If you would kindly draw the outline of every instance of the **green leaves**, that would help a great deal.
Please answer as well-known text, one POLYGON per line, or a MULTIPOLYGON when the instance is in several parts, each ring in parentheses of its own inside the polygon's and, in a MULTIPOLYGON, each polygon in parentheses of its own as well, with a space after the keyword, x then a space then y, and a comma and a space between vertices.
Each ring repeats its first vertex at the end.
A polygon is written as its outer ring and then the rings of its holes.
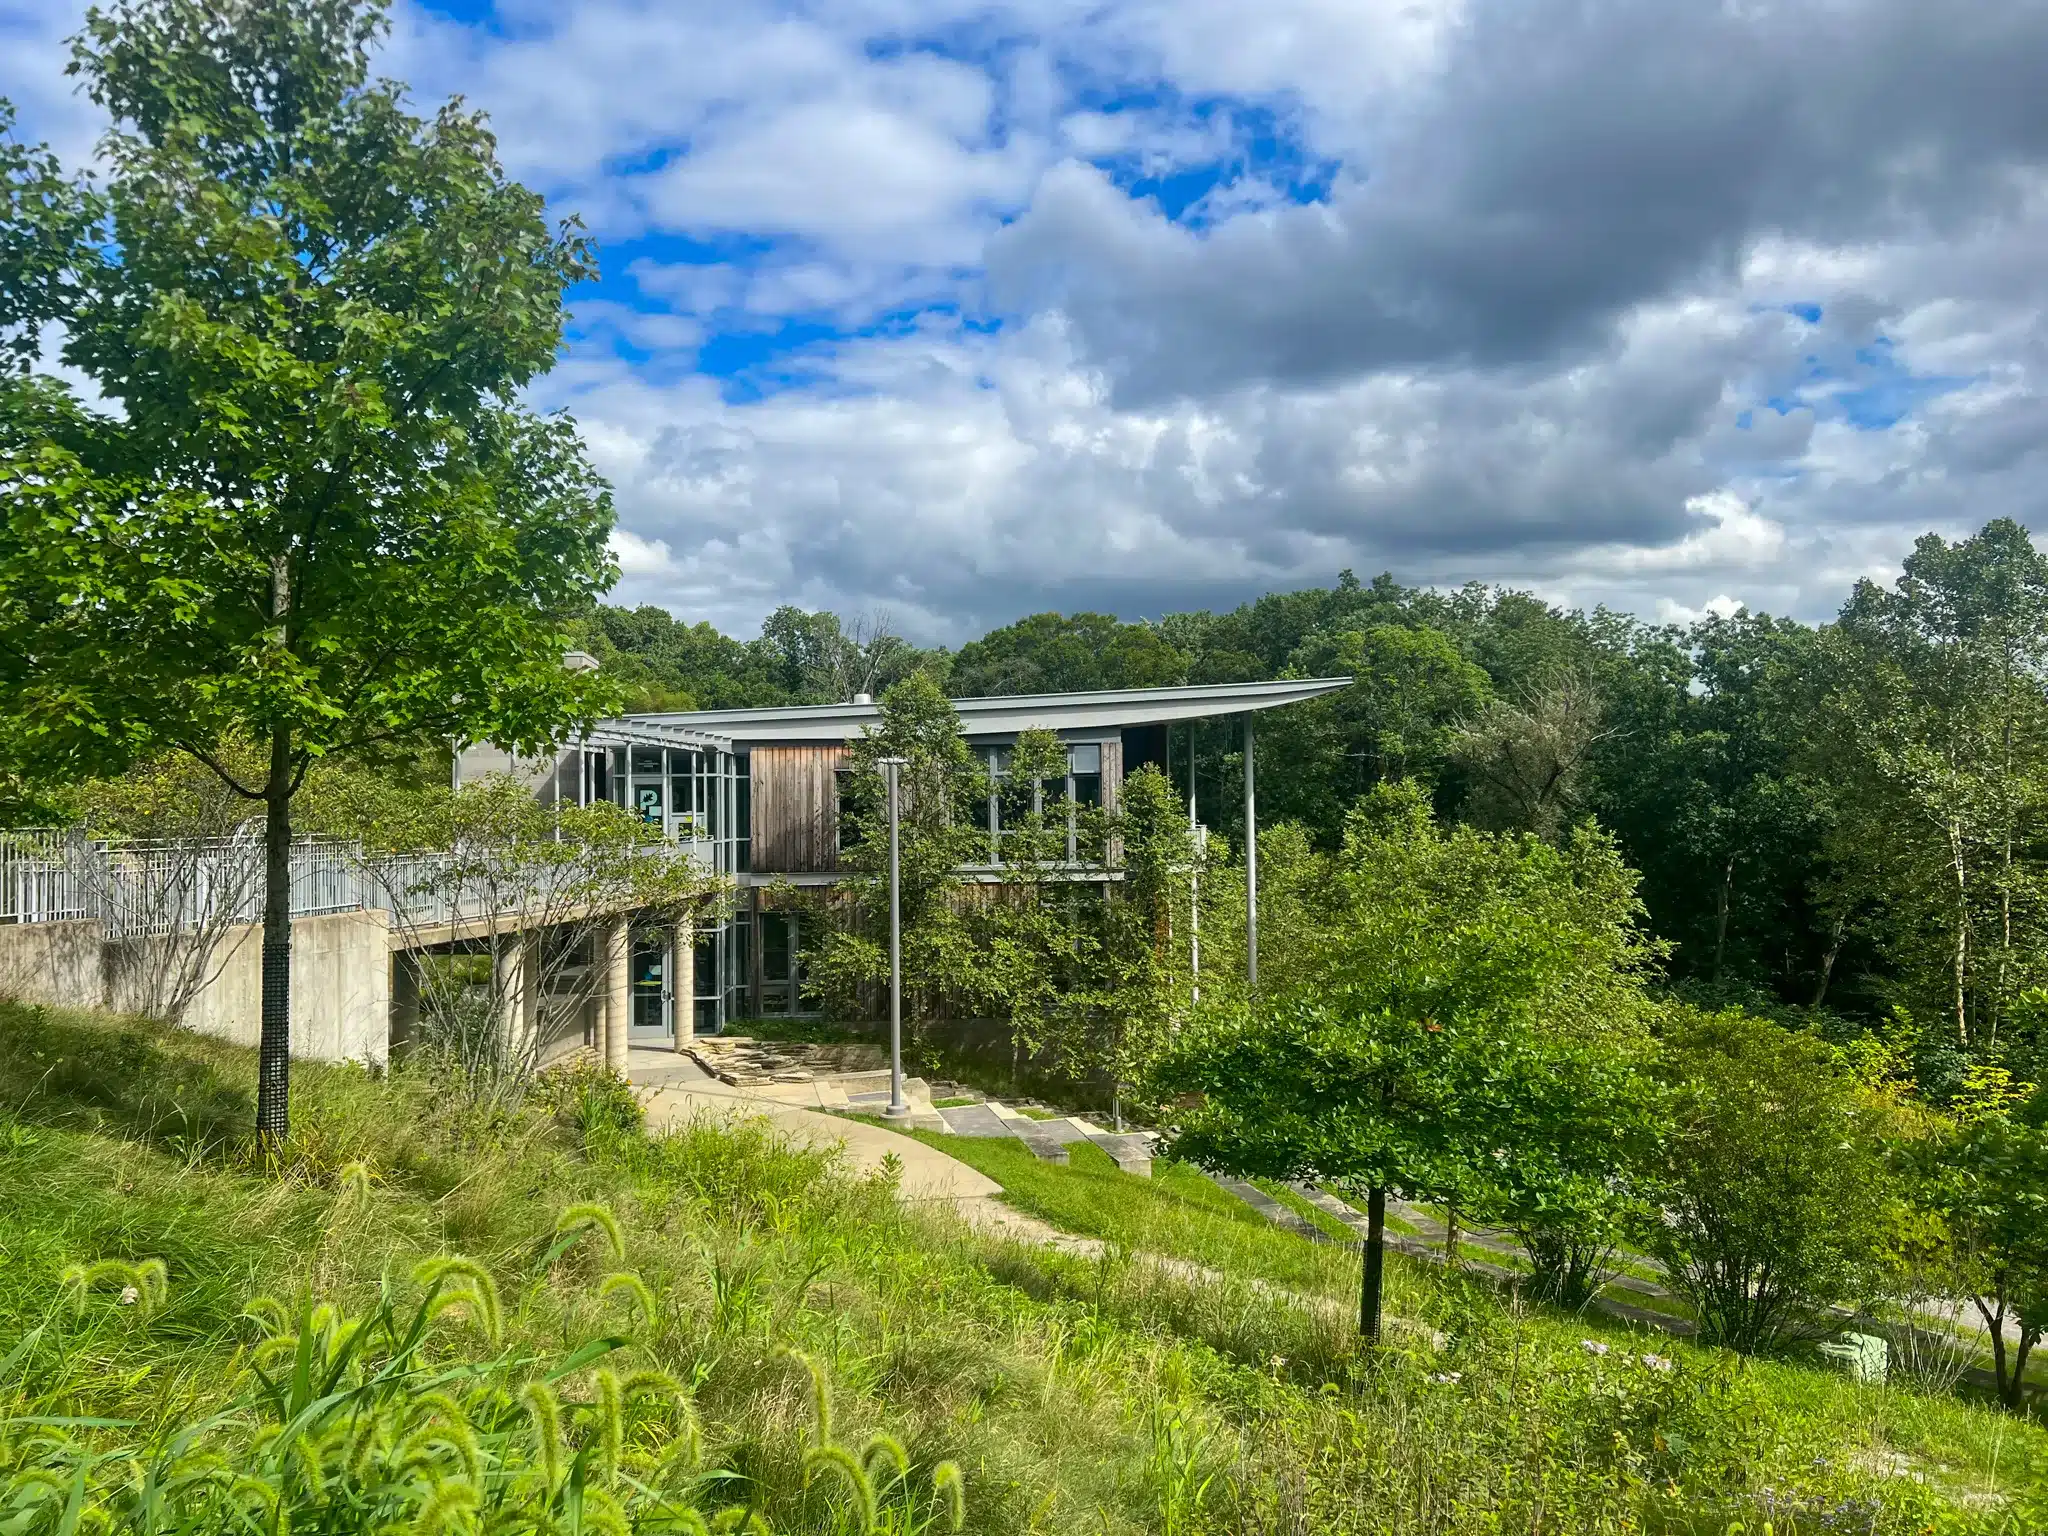
POLYGON ((1699 1315, 1703 1337, 1746 1352, 1774 1347, 1823 1327, 1827 1307, 1872 1296, 1882 1283, 1885 1252, 1902 1192, 1886 1160, 1892 1112, 1883 1098, 1858 1080, 1827 1042, 1735 1011, 1712 1014, 1678 1006, 1666 1016, 1659 1070, 1669 1087, 1669 1125, 1659 1162, 1661 1219, 1647 1228, 1652 1246, 1699 1315))
POLYGON ((65 358, 121 408, 117 419, 19 391, 0 404, 0 478, 9 521, 0 562, 0 688, 19 754, 57 773, 118 758, 154 742, 205 752, 233 732, 288 735, 294 776, 309 759, 423 737, 489 738, 530 750, 610 705, 606 684, 560 668, 569 620, 612 580, 609 497, 566 418, 538 418, 514 401, 560 346, 562 289, 592 271, 581 236, 546 228, 539 197, 503 177, 481 119, 452 107, 426 122, 404 112, 398 85, 368 78, 369 49, 385 26, 384 6, 362 0, 263 0, 225 10, 193 0, 128 0, 89 17, 72 68, 113 119, 106 195, 58 216, 48 160, 9 151, 0 247, 65 327, 65 358))
MULTIPOLYGON (((227 1407, 206 1417, 139 1428, 125 1421, 14 1415, 0 1425, 0 1529, 27 1532, 91 1529, 133 1534, 285 1529, 335 1533, 373 1530, 585 1532, 708 1527, 695 1503, 731 1474, 700 1475, 701 1431, 689 1391, 658 1369, 619 1371, 593 1363, 624 1346, 618 1338, 592 1338, 556 1357, 507 1346, 446 1322, 446 1298, 459 1290, 474 1309, 495 1307, 496 1282, 475 1260, 452 1254, 423 1264, 414 1278, 423 1293, 408 1301, 391 1285, 358 1315, 307 1296, 294 1309, 271 1297, 254 1298, 245 1315, 261 1331, 227 1407)), ((958 1470, 942 1471, 929 1501, 901 1491, 908 1464, 898 1453, 874 1464, 873 1480, 909 1513, 958 1507, 958 1470)), ((161 1268, 106 1261, 79 1269, 80 1282, 98 1291, 139 1278, 161 1300, 161 1268)), ((720 1528, 766 1529, 751 1510, 720 1511, 720 1528)), ((593 1208, 565 1211, 563 1225, 581 1231, 593 1208)))
POLYGON ((1958 1290, 1972 1298, 1992 1338, 1998 1390, 2008 1406, 2020 1406, 2028 1357, 2048 1329, 2048 1122, 2048 1098, 2037 1092, 2023 1103, 1993 1103, 1955 1118, 1909 1157, 1919 1204, 1942 1223, 1959 1280, 1958 1290))
POLYGON ((1161 1096, 1184 1096, 1173 1142, 1175 1153, 1214 1168, 1278 1178, 1309 1177, 1455 1202, 1517 1229, 1539 1264, 1576 1264, 1611 1247, 1640 1198, 1634 1176, 1652 1136, 1654 1099, 1638 1065, 1646 1047, 1644 982, 1655 951, 1641 936, 1633 879, 1606 838, 1582 830, 1557 847, 1533 838, 1440 827, 1413 786, 1380 788, 1349 817, 1342 854, 1321 864, 1314 909, 1271 968, 1279 979, 1256 1009, 1220 1010, 1178 1040, 1157 1080, 1161 1096))

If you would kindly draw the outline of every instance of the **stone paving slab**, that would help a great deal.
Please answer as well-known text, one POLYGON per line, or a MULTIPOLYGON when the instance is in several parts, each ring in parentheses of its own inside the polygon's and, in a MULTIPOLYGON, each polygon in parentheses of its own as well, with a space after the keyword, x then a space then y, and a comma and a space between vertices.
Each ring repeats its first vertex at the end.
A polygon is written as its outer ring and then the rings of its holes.
POLYGON ((1286 1206, 1247 1181, 1215 1176, 1212 1180, 1221 1188, 1236 1196, 1275 1225, 1316 1242, 1329 1242, 1327 1235, 1286 1206))
POLYGON ((1039 1159, 1058 1164, 1065 1164, 1069 1161, 1068 1142, 1053 1134, 1048 1128, 1051 1123, 1032 1120, 1026 1116, 1009 1122, 1012 1131, 1039 1159))
POLYGON ((955 1135, 988 1139, 1011 1138, 1014 1134, 1008 1124, 984 1103, 939 1109, 935 1112, 955 1135))
POLYGON ((1362 1237, 1367 1233, 1368 1224, 1366 1216, 1338 1197, 1314 1185, 1304 1182, 1297 1182, 1288 1186, 1306 1200, 1362 1237))
POLYGON ((1092 1128, 1086 1138, 1110 1156, 1121 1171, 1136 1177, 1151 1177, 1153 1144, 1148 1136, 1136 1133, 1115 1133, 1092 1128))
POLYGON ((1034 1120, 1023 1122, 1036 1125, 1043 1134, 1066 1146, 1090 1139, 1087 1128, 1070 1118, 1034 1120))

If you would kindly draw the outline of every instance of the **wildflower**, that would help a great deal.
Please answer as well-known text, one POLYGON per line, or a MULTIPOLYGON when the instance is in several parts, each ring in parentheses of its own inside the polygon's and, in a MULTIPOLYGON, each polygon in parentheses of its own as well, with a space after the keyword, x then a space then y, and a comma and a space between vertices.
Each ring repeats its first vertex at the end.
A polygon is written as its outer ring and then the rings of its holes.
POLYGON ((1641 1362, 1645 1367, 1660 1373, 1670 1373, 1674 1368, 1674 1363, 1670 1358, 1652 1353, 1647 1353, 1641 1356, 1641 1362))
POLYGON ((1286 1364, 1286 1356, 1276 1354, 1269 1357, 1269 1366, 1276 1372, 1282 1371, 1286 1364))
POLYGON ((1590 1339, 1581 1339, 1581 1349, 1590 1356, 1603 1357, 1610 1353, 1610 1347, 1606 1342, 1590 1339))
POLYGON ((119 1296, 119 1305, 128 1306, 136 1305, 140 1300, 140 1292, 137 1287, 130 1285, 123 1288, 119 1296))
POLYGON ((1429 1379, 1433 1384, 1448 1385, 1456 1385, 1462 1378, 1462 1373, 1456 1372, 1439 1372, 1431 1375, 1429 1379))

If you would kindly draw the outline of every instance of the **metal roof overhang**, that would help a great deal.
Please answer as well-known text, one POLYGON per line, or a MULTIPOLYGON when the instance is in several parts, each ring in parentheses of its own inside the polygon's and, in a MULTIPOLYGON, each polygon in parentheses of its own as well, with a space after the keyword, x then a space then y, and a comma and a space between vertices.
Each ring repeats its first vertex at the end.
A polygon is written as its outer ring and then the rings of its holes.
POLYGON ((731 737, 678 726, 646 717, 628 717, 601 721, 578 738, 586 747, 664 746, 698 750, 732 752, 733 742, 731 737))
MULTIPOLYGON (((1073 733, 1172 723, 1273 709, 1327 695, 1352 685, 1353 678, 1328 678, 972 698, 953 700, 967 737, 1013 736, 1024 729, 1041 728, 1073 733)), ((879 707, 870 703, 636 715, 604 726, 630 728, 655 726, 718 737, 731 744, 796 743, 838 744, 850 741, 880 719, 879 707)))

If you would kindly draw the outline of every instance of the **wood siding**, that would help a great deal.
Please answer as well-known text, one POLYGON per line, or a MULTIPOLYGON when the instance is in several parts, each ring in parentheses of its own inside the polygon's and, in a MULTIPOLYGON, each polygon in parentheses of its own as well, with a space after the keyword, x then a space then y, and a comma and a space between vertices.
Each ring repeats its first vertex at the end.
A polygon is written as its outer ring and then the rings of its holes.
POLYGON ((803 747, 755 747, 750 754, 751 824, 751 869, 758 874, 788 874, 826 872, 838 870, 836 770, 847 758, 844 747, 803 747))
POLYGON ((1123 745, 1121 739, 1113 737, 1101 742, 1103 803, 1106 810, 1115 811, 1120 804, 1123 775, 1123 745))

